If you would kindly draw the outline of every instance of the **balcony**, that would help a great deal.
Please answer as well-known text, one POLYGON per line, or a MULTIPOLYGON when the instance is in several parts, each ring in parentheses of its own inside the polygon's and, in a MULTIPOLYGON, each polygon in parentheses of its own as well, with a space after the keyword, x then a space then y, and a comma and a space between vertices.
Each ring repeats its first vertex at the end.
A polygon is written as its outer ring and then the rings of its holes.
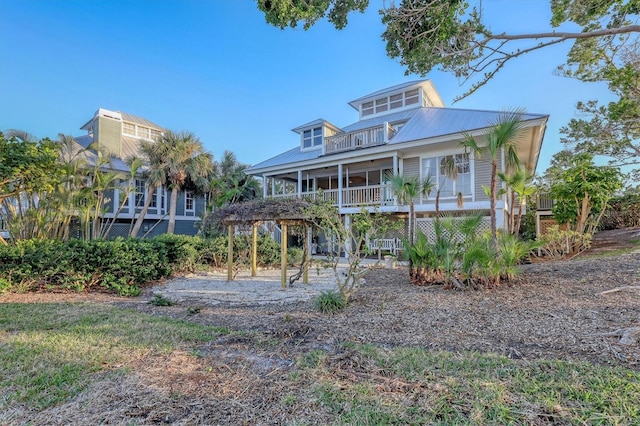
POLYGON ((389 139, 395 135, 395 129, 386 122, 384 125, 346 133, 342 133, 332 136, 326 137, 324 143, 324 154, 330 154, 381 145, 387 143, 389 139))
MULTIPOLYGON (((395 204, 395 200, 390 189, 390 185, 387 184, 383 185, 372 185, 346 188, 342 189, 341 195, 338 190, 334 189, 318 191, 302 192, 300 197, 314 200, 322 197, 322 200, 331 202, 334 206, 346 207, 383 206, 395 204)), ((276 198, 297 198, 299 194, 292 193, 288 194, 277 194, 273 196, 276 198)))

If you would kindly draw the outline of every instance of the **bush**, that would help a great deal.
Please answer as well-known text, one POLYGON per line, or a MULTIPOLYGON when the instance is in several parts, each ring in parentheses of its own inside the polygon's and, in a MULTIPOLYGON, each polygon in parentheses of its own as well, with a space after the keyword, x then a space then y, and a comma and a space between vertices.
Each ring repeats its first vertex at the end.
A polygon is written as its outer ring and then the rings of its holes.
MULTIPOLYGON (((139 295, 141 286, 178 272, 193 271, 200 265, 226 267, 228 241, 226 236, 209 239, 178 235, 163 235, 152 239, 117 238, 112 240, 72 240, 65 242, 54 240, 31 240, 19 241, 16 245, 0 246, 0 292, 18 284, 34 287, 54 288, 81 291, 94 286, 126 296, 139 295)), ((263 266, 280 264, 280 245, 268 236, 261 236, 258 242, 258 264, 263 266)), ((236 265, 248 265, 250 258, 251 236, 238 236, 234 245, 234 256, 236 265)))
POLYGON ((295 247, 291 247, 287 249, 287 264, 291 266, 298 266, 302 263, 304 255, 304 250, 301 248, 295 247))
POLYGON ((313 305, 315 309, 323 313, 331 314, 341 310, 347 305, 347 301, 343 294, 339 292, 335 291, 324 291, 314 300, 313 305))
POLYGON ((582 234, 572 230, 561 229, 557 224, 549 228, 545 234, 538 239, 539 247, 544 257, 555 259, 559 259, 571 254, 579 253, 587 249, 591 246, 591 234, 582 234))

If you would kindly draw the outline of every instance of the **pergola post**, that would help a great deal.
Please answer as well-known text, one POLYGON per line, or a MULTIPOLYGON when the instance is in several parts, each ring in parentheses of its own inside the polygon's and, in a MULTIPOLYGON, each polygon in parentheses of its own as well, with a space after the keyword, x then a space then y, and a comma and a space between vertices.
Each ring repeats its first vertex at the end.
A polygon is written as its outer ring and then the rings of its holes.
POLYGON ((281 286, 283 290, 287 288, 287 236, 287 224, 282 222, 281 227, 281 286))
POLYGON ((308 285, 309 271, 309 266, 311 255, 311 237, 310 239, 311 230, 309 226, 305 222, 304 229, 304 243, 303 241, 304 247, 303 254, 305 257, 303 260, 304 269, 303 274, 303 283, 308 285))
POLYGON ((229 223, 228 228, 228 252, 227 273, 228 271, 227 280, 229 281, 233 281, 233 256, 234 234, 234 225, 229 223))
POLYGON ((257 275, 257 223, 253 223, 252 228, 252 241, 251 264, 251 276, 254 277, 257 275))

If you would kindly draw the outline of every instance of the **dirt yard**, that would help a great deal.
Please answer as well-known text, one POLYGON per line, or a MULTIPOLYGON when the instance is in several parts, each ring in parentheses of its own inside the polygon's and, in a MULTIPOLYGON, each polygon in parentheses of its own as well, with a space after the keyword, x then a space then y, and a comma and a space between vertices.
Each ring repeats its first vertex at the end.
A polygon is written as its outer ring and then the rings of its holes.
MULTIPOLYGON (((454 352, 469 351, 501 354, 524 363, 541 359, 557 359, 621 366, 640 371, 640 344, 621 345, 618 330, 640 326, 640 252, 610 255, 603 253, 634 246, 629 241, 640 239, 640 229, 600 233, 591 251, 577 259, 524 265, 522 274, 516 282, 489 290, 452 291, 437 287, 417 287, 410 284, 407 269, 377 269, 368 274, 366 284, 344 311, 334 315, 324 315, 314 311, 310 300, 288 303, 207 303, 206 299, 186 298, 175 306, 159 307, 148 303, 153 296, 154 288, 149 289, 141 297, 128 299, 101 294, 9 294, 2 297, 3 302, 91 301, 136 309, 141 312, 204 324, 228 327, 232 330, 255 332, 260 338, 244 338, 239 334, 220 337, 199 349, 201 356, 209 360, 216 375, 205 375, 197 358, 180 352, 138 361, 133 374, 122 378, 101 380, 68 404, 27 417, 35 424, 64 424, 89 421, 97 423, 141 422, 195 424, 275 424, 290 415, 280 409, 283 395, 299 392, 277 379, 298 360, 317 349, 340 356, 342 342, 357 342, 384 347, 409 346, 454 352), (191 395, 188 399, 170 395, 191 395)), ((297 416, 322 422, 331 419, 318 412, 296 412, 297 416)))

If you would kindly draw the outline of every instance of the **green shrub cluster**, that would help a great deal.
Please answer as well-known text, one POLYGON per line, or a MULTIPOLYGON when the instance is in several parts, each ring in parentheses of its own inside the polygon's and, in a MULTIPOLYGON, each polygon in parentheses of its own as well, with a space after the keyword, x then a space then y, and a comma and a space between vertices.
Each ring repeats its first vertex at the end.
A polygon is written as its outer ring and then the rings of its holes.
MULTIPOLYGON (((227 237, 219 237, 212 239, 178 235, 163 235, 152 239, 123 239, 86 241, 82 240, 61 241, 57 240, 27 240, 18 242, 14 245, 0 246, 0 293, 14 286, 20 285, 26 288, 55 288, 80 291, 96 286, 104 290, 124 295, 136 295, 140 293, 140 286, 180 272, 191 272, 200 267, 226 267, 228 243, 227 237)), ((258 242, 258 264, 263 266, 280 264, 280 246, 268 236, 261 236, 258 242)), ((250 260, 251 238, 239 235, 235 238, 234 262, 242 266, 250 260)))
POLYGON ((444 217, 434 221, 435 238, 431 241, 423 234, 419 232, 415 242, 406 250, 411 264, 411 281, 417 285, 441 284, 453 288, 459 288, 497 285, 503 280, 509 281, 519 272, 517 266, 538 244, 526 242, 511 234, 498 233, 497 251, 494 247, 490 232, 479 235, 478 230, 482 215, 465 218, 444 217))

